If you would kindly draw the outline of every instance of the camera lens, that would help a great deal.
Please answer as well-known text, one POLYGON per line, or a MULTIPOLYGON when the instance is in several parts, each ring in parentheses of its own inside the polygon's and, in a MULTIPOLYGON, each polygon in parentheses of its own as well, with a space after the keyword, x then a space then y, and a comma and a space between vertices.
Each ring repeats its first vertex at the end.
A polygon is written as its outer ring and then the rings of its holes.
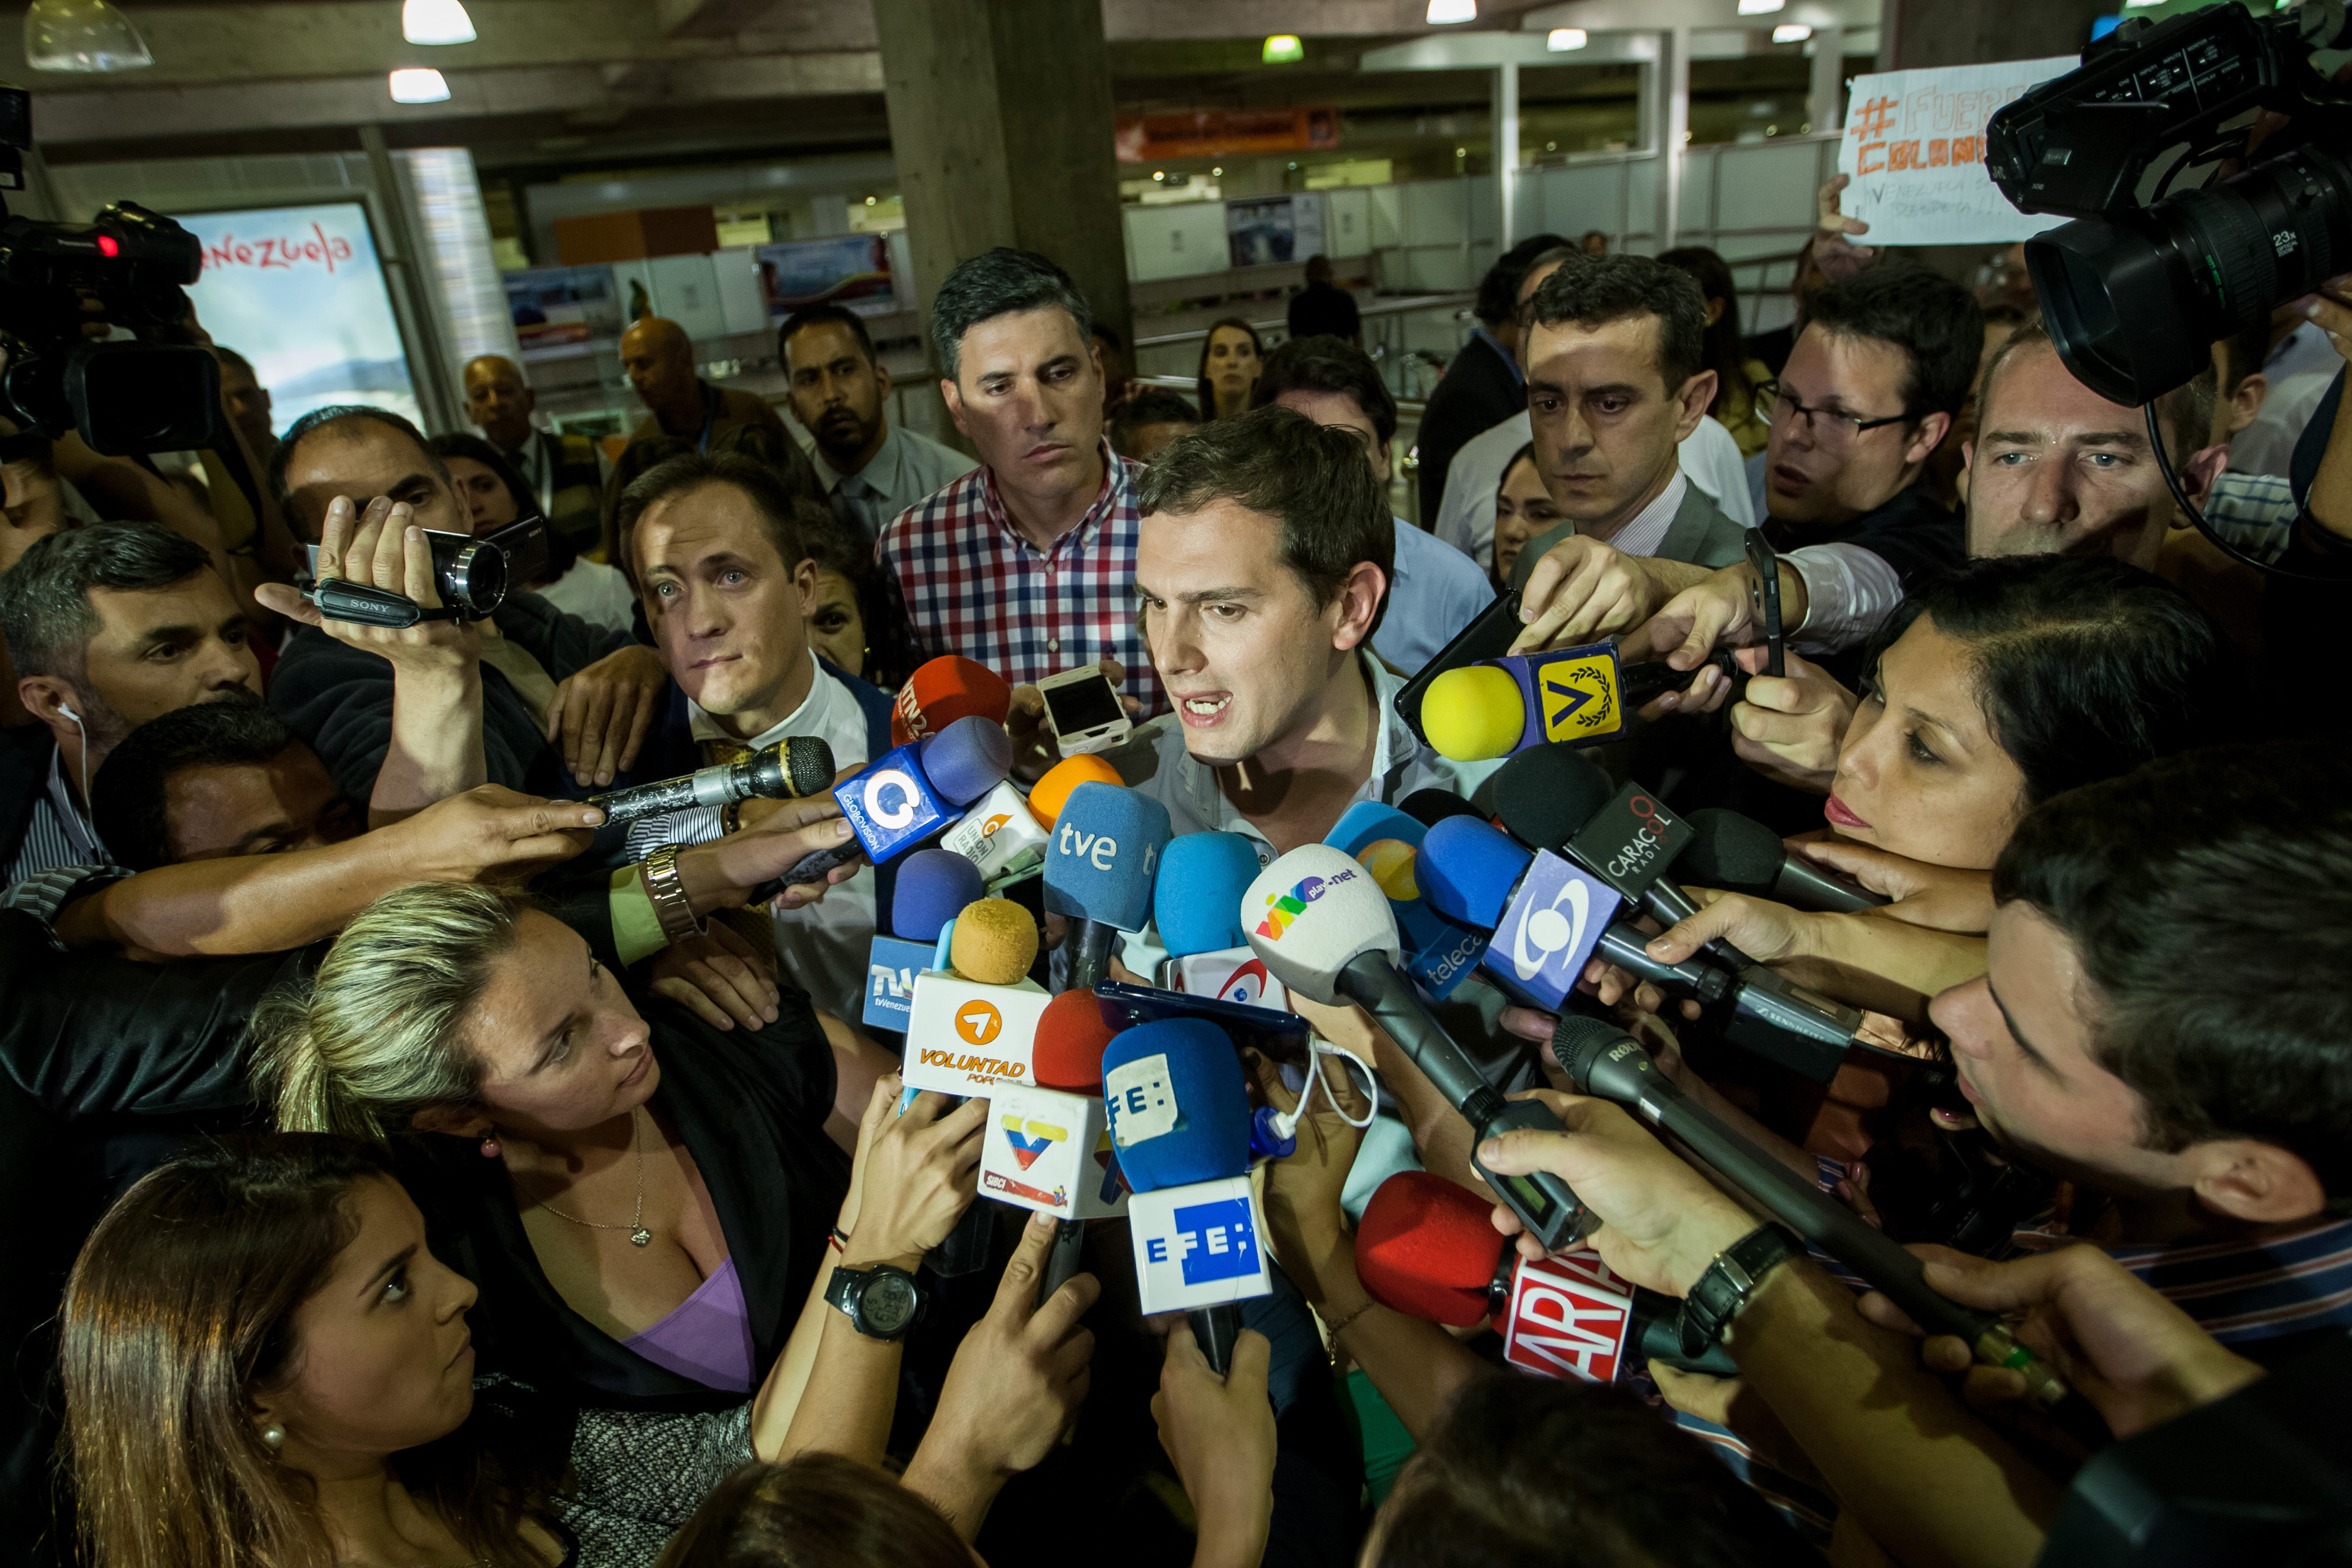
POLYGON ((2330 152, 2305 146, 2256 165, 2213 187, 2180 193, 2144 209, 2066 224, 2026 243, 2027 261, 2054 346, 2072 374, 2103 396, 2126 406, 2138 406, 2189 381, 2209 365, 2211 342, 2265 321, 2274 307, 2315 288, 2352 256, 2352 167, 2330 152))
POLYGON ((488 617, 503 601, 508 588, 507 562, 504 555, 497 547, 470 542, 459 549, 445 570, 441 586, 445 599, 463 610, 469 620, 488 617))

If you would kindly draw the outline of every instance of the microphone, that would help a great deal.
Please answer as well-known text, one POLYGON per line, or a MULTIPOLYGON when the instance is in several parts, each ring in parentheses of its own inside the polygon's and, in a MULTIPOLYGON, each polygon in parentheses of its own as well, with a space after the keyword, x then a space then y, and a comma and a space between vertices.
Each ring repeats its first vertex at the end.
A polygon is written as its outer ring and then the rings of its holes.
POLYGON ((1039 936, 1034 920, 1024 906, 999 896, 971 901, 954 918, 950 948, 952 971, 961 977, 988 985, 1009 986, 1019 982, 1030 970, 1039 949, 1039 936))
POLYGON ((912 994, 918 974, 932 967, 933 953, 941 931, 962 907, 982 896, 984 891, 977 868, 962 857, 939 850, 921 850, 908 855, 898 870, 889 916, 890 935, 877 934, 871 945, 863 1021, 870 1027, 902 1033, 909 1028, 912 994))
POLYGON ((1719 1376, 1738 1376, 1736 1363, 1717 1345, 1695 1359, 1682 1354, 1678 1338, 1679 1303, 1672 1298, 1634 1286, 1612 1272, 1597 1254, 1582 1249, 1533 1261, 1524 1260, 1492 1225, 1492 1202, 1429 1172, 1403 1171, 1388 1177, 1372 1195, 1358 1228, 1355 1252, 1359 1278, 1373 1300, 1407 1315, 1457 1327, 1473 1327, 1494 1316, 1502 1319, 1506 1362, 1535 1375, 1609 1384, 1653 1359, 1719 1376))
MULTIPOLYGON (((1559 1131, 1558 1119, 1535 1101, 1507 1101, 1483 1077, 1461 1046, 1446 1036, 1408 979, 1395 967, 1401 941, 1387 897, 1367 871, 1337 849, 1320 844, 1302 846, 1266 866, 1246 894, 1243 913, 1251 947, 1286 987, 1327 1006, 1349 1002, 1361 1005, 1470 1124, 1476 1141, 1518 1126, 1559 1131)), ((1524 1177, 1496 1176, 1478 1168, 1546 1250, 1559 1250, 1586 1234, 1597 1222, 1564 1181, 1545 1172, 1524 1177)))
POLYGON ((1003 727, 979 716, 959 719, 928 739, 892 749, 833 790, 855 833, 855 841, 807 855, 784 875, 787 883, 811 883, 861 853, 877 865, 928 839, 956 820, 962 808, 980 799, 1004 778, 1011 765, 1011 744, 1003 727))
POLYGON ((1099 755, 1087 754, 1067 758, 1047 769, 1032 788, 1027 797, 1027 806, 1037 825, 1051 831, 1071 793, 1082 783, 1096 782, 1114 787, 1124 787, 1124 781, 1115 767, 1099 755))
POLYGON ((1478 963, 1487 946, 1481 934, 1456 923, 1424 894, 1425 869, 1421 862, 1430 828, 1404 811, 1371 801, 1359 801, 1346 810, 1323 841, 1352 856, 1372 876, 1388 898, 1400 936, 1400 967, 1431 998, 1444 1000, 1478 963))
POLYGON ((1466 815, 1475 817, 1482 815, 1469 802, 1452 791, 1434 787, 1427 787, 1406 797, 1397 803, 1397 808, 1428 828, 1451 816, 1466 815))
POLYGON ((2031 1396, 2046 1409, 2078 1397, 1995 1316, 1960 1305, 1926 1285, 1922 1262, 1908 1250, 1682 1094, 1640 1044, 1605 1019, 1568 1014, 1556 1026, 1552 1049, 1560 1066, 1579 1092, 1618 1103, 1675 1138, 1807 1240, 1839 1259, 1905 1311, 1930 1334, 1956 1334, 1989 1364, 2011 1366, 2023 1375, 2031 1396))
POLYGON ((1692 811, 1686 820, 1696 834, 1677 863, 1685 881, 1777 902, 1802 910, 1856 914, 1887 904, 1891 899, 1789 851, 1780 834, 1748 817, 1717 807, 1692 811))
MULTIPOLYGON (((1614 789, 1598 766, 1566 747, 1542 747, 1521 751, 1497 769, 1490 782, 1499 818, 1523 845, 1552 847, 1663 923, 1673 924, 1696 914, 1699 906, 1663 873, 1696 835, 1691 826, 1637 783, 1614 789)), ((1863 1014, 1797 984, 1749 957, 1727 941, 1717 938, 1702 950, 1735 976, 1736 1009, 1726 1037, 1794 1071, 1824 1082, 1833 1077, 1863 1026, 1863 1014)))
POLYGON ((1250 1003, 1278 1010, 1286 1007, 1286 994, 1246 946, 1238 915, 1243 896, 1261 868, 1256 843, 1241 834, 1227 832, 1192 832, 1173 837, 1163 852, 1153 894, 1153 919, 1167 955, 1158 977, 1164 988, 1188 995, 1250 1003))
POLYGON ((1249 1176, 1251 1113, 1240 1062, 1226 1035, 1211 1023, 1179 1018, 1129 1028, 1112 1040, 1102 1059, 1102 1084, 1118 1163, 1133 1193, 1127 1207, 1143 1314, 1185 1310, 1210 1365, 1222 1375, 1228 1367, 1240 1321, 1235 1302, 1271 1293, 1272 1284, 1260 1240, 1265 1229, 1249 1176))
POLYGON ((591 796, 582 803, 604 809, 609 825, 700 806, 720 806, 751 798, 783 800, 805 798, 830 787, 835 769, 832 749, 822 737, 794 736, 777 741, 738 761, 702 768, 689 774, 591 796))
POLYGON ((1587 746, 1618 738, 1625 730, 1624 699, 1615 645, 1604 643, 1561 650, 1491 659, 1446 670, 1433 680, 1423 698, 1420 716, 1425 738, 1442 755, 1455 760, 1484 760, 1508 756, 1523 747, 1550 742, 1587 746))
POLYGON ((1484 821, 1466 816, 1451 818, 1428 830, 1421 858, 1428 900, 1442 915, 1495 936, 1483 951, 1480 966, 1512 999, 1545 1011, 1558 1011, 1565 1005, 1620 902, 1616 892, 1566 859, 1547 851, 1531 853, 1484 821))
POLYGON ((1047 834, 1033 817, 1021 793, 1009 779, 997 783, 942 835, 940 847, 969 859, 978 866, 987 885, 997 889, 1033 873, 1042 862, 1047 834))
POLYGON ((1011 687, 1003 677, 976 662, 960 656, 945 655, 929 660, 916 669, 897 693, 892 706, 892 746, 900 747, 939 734, 954 722, 975 716, 1001 727, 1006 722, 1011 706, 1011 687))
POLYGON ((994 1120, 984 1140, 979 1177, 982 1195, 1018 1206, 1054 1212, 1061 1219, 1035 1296, 1041 1304, 1078 1270, 1086 1219, 1118 1217, 1126 1213, 1128 1190, 1110 1136, 1101 1088, 1102 1057, 1116 1033, 1091 992, 1066 991, 1050 999, 1038 1020, 1033 1051, 1033 1087, 1000 1090, 991 1111, 994 1120))
POLYGON ((1140 932, 1150 921, 1158 859, 1171 841, 1171 823, 1167 809, 1156 800, 1120 786, 1088 780, 1073 789, 1059 810, 1044 869, 1045 908, 1071 921, 1067 989, 1090 991, 1108 977, 1108 961, 1117 934, 1140 932))

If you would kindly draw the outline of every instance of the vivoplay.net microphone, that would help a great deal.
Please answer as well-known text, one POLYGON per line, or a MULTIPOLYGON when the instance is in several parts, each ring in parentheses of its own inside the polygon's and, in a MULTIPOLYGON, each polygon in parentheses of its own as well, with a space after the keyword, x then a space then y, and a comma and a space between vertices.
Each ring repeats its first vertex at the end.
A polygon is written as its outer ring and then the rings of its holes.
MULTIPOLYGON (((1300 847, 1272 862, 1251 886, 1242 911, 1251 946, 1286 987, 1327 1006, 1348 1001, 1362 1006, 1471 1125, 1475 1142, 1519 1126, 1557 1132, 1561 1124, 1539 1102, 1505 1100, 1432 1016, 1412 984, 1396 967, 1401 938, 1386 896, 1369 872, 1340 852, 1318 843, 1300 847)), ((1565 1181, 1549 1173, 1505 1176, 1480 1168, 1481 1173, 1546 1250, 1558 1250, 1580 1239, 1598 1224, 1565 1181)))
POLYGON ((1803 1238, 1843 1261, 1931 1334, 1957 1334, 1987 1364, 2019 1371, 2034 1403, 2054 1411, 2064 1402, 2080 1406, 2096 1426, 2097 1416, 1997 1318, 1954 1301, 1927 1285, 1919 1258, 1684 1095, 1639 1043, 1605 1019, 1568 1014, 1556 1026, 1552 1049, 1560 1066, 1579 1092, 1622 1104, 1675 1139, 1803 1238))
POLYGON ((1480 819, 1457 816, 1429 829, 1421 854, 1422 878, 1429 899, 1440 912, 1467 926, 1495 933, 1480 964, 1513 999, 1545 1011, 1559 1011, 1580 980, 1587 959, 1597 954, 1642 976, 1711 1002, 1729 991, 1732 978, 1720 969, 1693 961, 1669 966, 1648 956, 1639 929, 1613 918, 1621 899, 1614 889, 1549 851, 1530 852, 1480 819))
POLYGON ((1260 1239, 1265 1230, 1249 1177, 1251 1113, 1239 1059, 1224 1031, 1199 1019, 1180 1019, 1138 1025, 1114 1037, 1102 1059, 1102 1086, 1118 1160, 1132 1192, 1128 1209, 1142 1313, 1185 1310, 1212 1370, 1224 1375, 1239 1327, 1238 1301, 1272 1293, 1272 1283, 1260 1239))
POLYGON ((1686 820, 1695 835, 1676 862, 1677 875, 1691 883, 1778 902, 1801 910, 1837 913, 1858 913, 1887 904, 1891 900, 1788 849, 1780 836, 1754 820, 1726 809, 1707 808, 1690 812, 1686 820))
POLYGON ((922 842, 957 820, 963 808, 984 796, 1005 777, 1011 764, 1011 743, 1002 726, 977 716, 960 719, 929 739, 895 748, 834 789, 833 794, 854 830, 854 841, 806 855, 782 879, 789 884, 814 882, 861 853, 877 864, 922 842))
POLYGON ((704 768, 686 775, 591 796, 581 803, 604 809, 608 825, 701 806, 720 806, 749 799, 793 800, 817 794, 830 787, 835 771, 833 752, 822 737, 795 736, 777 741, 736 762, 704 768))
POLYGON ((1090 991, 1108 977, 1108 959, 1118 934, 1140 932, 1150 920, 1158 861, 1172 837, 1170 814, 1160 802, 1123 787, 1091 781, 1078 784, 1060 808, 1043 871, 1045 910, 1070 920, 1068 989, 1090 991))
POLYGON ((1717 1376, 1738 1376, 1737 1365, 1718 1345, 1694 1358, 1684 1355, 1678 1343, 1679 1303, 1673 1298, 1633 1285, 1612 1271, 1596 1253, 1583 1249, 1529 1261, 1492 1225, 1492 1202, 1433 1173, 1403 1170, 1387 1178, 1370 1197, 1356 1233, 1357 1274, 1372 1299, 1409 1316, 1461 1328, 1501 1319, 1506 1362, 1535 1375, 1609 1383, 1652 1359, 1717 1376))
POLYGON ((941 733, 950 724, 975 715, 1001 727, 1007 721, 1011 704, 1011 687, 1002 676, 971 659, 947 654, 921 664, 896 693, 892 709, 892 746, 900 747, 941 733))
MULTIPOLYGON (((1663 923, 1675 924, 1696 914, 1698 906, 1664 874, 1694 835, 1688 824, 1637 783, 1616 788, 1595 764, 1566 747, 1548 746, 1523 750, 1496 770, 1490 782, 1499 819, 1514 838, 1530 847, 1549 849, 1580 865, 1663 923)), ((1719 937, 1700 949, 1706 958, 1728 969, 1736 978, 1735 1014, 1725 1033, 1737 1043, 1821 1082, 1832 1078, 1862 1029, 1864 1015, 1780 976, 1719 937)))

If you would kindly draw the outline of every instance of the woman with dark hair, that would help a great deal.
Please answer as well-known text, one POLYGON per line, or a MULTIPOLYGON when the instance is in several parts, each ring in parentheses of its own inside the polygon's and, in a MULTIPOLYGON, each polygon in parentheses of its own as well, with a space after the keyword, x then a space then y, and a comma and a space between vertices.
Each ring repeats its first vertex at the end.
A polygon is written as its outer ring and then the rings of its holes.
POLYGON ((658 1568, 971 1568, 973 1554, 950 1524, 929 1501, 880 1471, 835 1454, 808 1451, 782 1465, 753 1462, 740 1469, 715 1490, 663 1553, 658 1568))
POLYGON ((1199 406, 1204 421, 1228 417, 1246 412, 1265 354, 1255 329, 1238 317, 1227 317, 1213 324, 1203 342, 1198 371, 1199 406))
POLYGON ((1754 390, 1770 378, 1762 362, 1748 356, 1739 329, 1737 288, 1727 261, 1710 247, 1692 246, 1662 252, 1657 260, 1685 272, 1697 283, 1705 301, 1706 319, 1702 365, 1717 372, 1717 393, 1707 412, 1732 434, 1743 459, 1752 457, 1765 447, 1769 432, 1754 390))
MULTIPOLYGON (((479 536, 538 512, 537 502, 525 483, 502 455, 479 437, 457 433, 431 438, 431 449, 444 460, 457 495, 467 506, 474 533, 479 536)), ((625 577, 617 569, 580 558, 575 547, 550 528, 547 533, 548 564, 539 577, 525 586, 562 610, 605 629, 629 632, 635 624, 635 598, 625 577)))
POLYGON ((803 545, 817 570, 815 596, 804 607, 812 648, 844 672, 887 691, 897 690, 919 662, 904 616, 883 573, 877 568, 871 544, 850 537, 825 508, 803 501, 799 518, 803 545))
POLYGON ((1563 518, 1546 488, 1530 444, 1520 448, 1507 464, 1497 490, 1490 580, 1498 593, 1507 591, 1517 557, 1528 541, 1559 526, 1563 518))
POLYGON ((547 1506, 562 1455, 535 1466, 525 1457, 543 1448, 515 1422, 476 1402, 469 1313, 476 1289, 426 1249, 424 1220, 379 1147, 355 1139, 316 1134, 227 1138, 151 1172, 112 1206, 80 1251, 61 1310, 67 1448, 87 1557, 103 1568, 241 1568, 245 1563, 461 1563, 522 1568, 572 1563, 576 1548, 547 1506))

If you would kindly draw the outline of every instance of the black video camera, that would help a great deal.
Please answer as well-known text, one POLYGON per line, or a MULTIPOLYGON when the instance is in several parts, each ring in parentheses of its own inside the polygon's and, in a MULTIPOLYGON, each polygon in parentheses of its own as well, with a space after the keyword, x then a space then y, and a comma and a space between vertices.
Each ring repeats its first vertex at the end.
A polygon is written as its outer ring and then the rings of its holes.
POLYGON ((2019 211, 2070 214, 2075 219, 2025 243, 2026 259, 2053 344, 2071 373, 2102 396, 2126 406, 2145 405, 2207 368, 2211 342, 2267 321, 2272 310, 2352 265, 2352 100, 2320 79, 2308 60, 2313 51, 2341 47, 2347 30, 2344 0, 2305 0, 2294 9, 2259 17, 2234 3, 2178 15, 2158 23, 2131 17, 2085 50, 2082 68, 2038 86, 1990 120, 1986 163, 1993 182, 2019 211), (2242 153, 2256 116, 2265 109, 2293 116, 2287 130, 2263 144, 2263 160, 2216 183, 2173 192, 2180 177, 2242 153))
POLYGON ((430 619, 472 622, 489 618, 510 592, 522 589, 545 572, 549 559, 546 521, 534 513, 486 535, 471 536, 425 529, 441 609, 428 610, 398 591, 353 584, 339 579, 317 580, 319 546, 306 546, 309 575, 299 580, 301 594, 329 619, 401 629, 430 619))
POLYGON ((0 85, 0 349, 7 361, 0 375, 0 413, 54 438, 75 430, 93 451, 111 455, 208 448, 221 443, 218 361, 203 347, 154 340, 180 329, 191 312, 184 290, 201 273, 202 253, 197 237, 174 222, 128 201, 107 207, 89 225, 53 223, 6 215, 4 192, 23 189, 23 152, 32 148, 29 92, 0 85), (100 342, 83 336, 84 325, 101 319, 131 329, 142 342, 100 342), (82 307, 87 296, 103 308, 95 317, 82 307))

